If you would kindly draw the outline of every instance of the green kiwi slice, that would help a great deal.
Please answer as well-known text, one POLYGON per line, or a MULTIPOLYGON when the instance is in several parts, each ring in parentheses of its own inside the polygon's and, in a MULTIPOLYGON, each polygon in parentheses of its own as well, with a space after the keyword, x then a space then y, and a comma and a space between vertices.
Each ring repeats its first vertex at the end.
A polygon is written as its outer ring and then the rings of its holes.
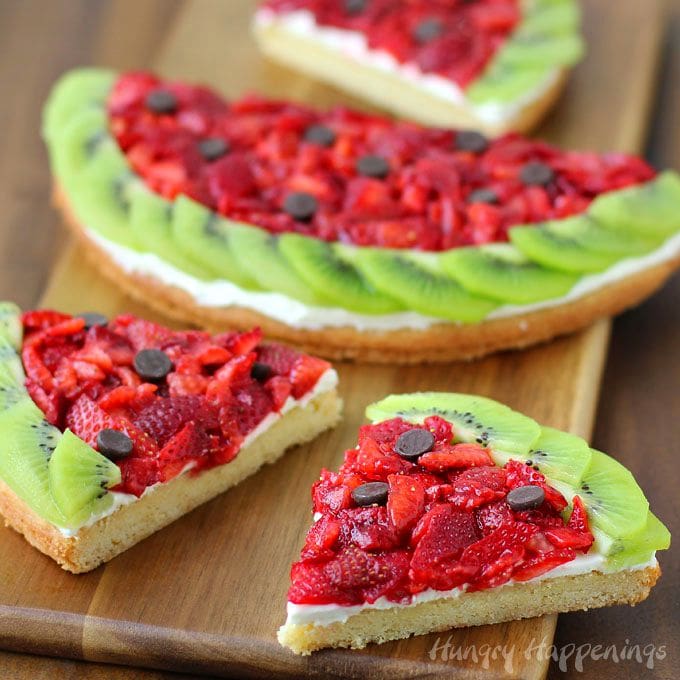
POLYGON ((0 338, 4 338, 17 352, 20 349, 23 336, 23 325, 21 321, 21 311, 17 305, 11 302, 4 301, 0 303, 0 338))
POLYGON ((653 180, 646 183, 603 194, 595 199, 589 209, 589 214, 606 228, 619 232, 636 234, 648 239, 665 239, 680 230, 680 177, 672 171, 666 171, 661 173, 653 180))
POLYGON ((108 122, 106 112, 99 109, 92 109, 76 113, 69 122, 65 124, 58 140, 51 144, 51 160, 53 172, 62 184, 69 190, 69 194, 80 186, 77 182, 81 172, 94 161, 102 149, 116 150, 115 142, 106 131, 108 122))
POLYGON ((568 292, 578 280, 579 276, 547 269, 529 260, 516 248, 510 244, 501 243, 474 247, 459 248, 443 254, 440 259, 443 269, 453 278, 457 280, 468 290, 474 293, 504 302, 519 304, 525 304, 562 296, 568 292))
POLYGON ((59 139, 63 131, 74 116, 84 110, 95 109, 103 110, 109 92, 116 78, 115 72, 103 69, 85 68, 72 71, 63 76, 55 86, 53 91, 46 104, 43 119, 43 135, 47 140, 52 141, 59 139))
MULTIPOLYGON (((548 427, 542 426, 539 438, 533 443, 523 460, 534 467, 552 481, 557 481, 573 487, 579 483, 589 465, 592 455, 588 444, 580 437, 548 427)), ((494 453, 494 459, 497 464, 502 465, 515 456, 504 453, 494 453)))
POLYGON ((387 291, 410 309, 439 318, 463 322, 476 322, 481 320, 498 306, 498 302, 469 293, 455 280, 443 273, 439 265, 440 256, 424 253, 410 253, 403 251, 372 248, 356 249, 355 263, 367 280, 380 290, 387 291))
POLYGON ((413 394, 391 395, 382 400, 367 407, 366 416, 374 422, 399 417, 411 422, 421 422, 430 415, 439 415, 453 424, 455 441, 476 442, 489 447, 493 455, 499 455, 499 464, 503 464, 509 458, 525 457, 538 439, 541 433, 541 427, 532 419, 488 398, 457 393, 422 392, 413 394))
MULTIPOLYGON (((607 559, 609 568, 615 570, 646 563, 655 551, 668 549, 671 542, 671 536, 669 531, 653 513, 649 512, 647 516, 647 520, 642 530, 634 535, 623 539, 603 541, 607 547, 607 559)), ((602 543, 602 538, 596 534, 597 540, 602 543)))
POLYGON ((539 3, 524 16, 517 32, 519 36, 530 35, 557 35, 576 31, 580 22, 580 8, 576 2, 553 2, 551 3, 539 3))
POLYGON ((226 279, 245 289, 257 290, 259 287, 255 279, 250 275, 238 256, 231 242, 231 228, 234 223, 223 219, 204 206, 185 196, 180 196, 175 200, 172 216, 172 227, 173 237, 179 250, 188 257, 194 260, 214 278, 226 279))
POLYGON ((157 254, 160 258, 196 278, 204 280, 209 279, 210 275, 204 268, 197 264, 180 249, 176 247, 173 237, 173 204, 166 200, 161 196, 150 191, 142 183, 136 183, 129 188, 128 196, 130 207, 130 226, 136 240, 142 249, 157 254))
POLYGON ((230 228, 229 237, 231 246, 241 265, 261 288, 282 293, 305 303, 318 306, 328 302, 325 296, 316 291, 300 276, 282 253, 279 246, 279 237, 257 227, 235 224, 230 228))
POLYGON ((402 306, 393 298, 378 290, 362 276, 352 263, 356 253, 356 249, 296 234, 286 233, 279 237, 279 245, 280 251, 306 284, 319 295, 324 296, 330 301, 347 309, 370 314, 382 314, 400 310, 402 306))
POLYGON ((613 539, 628 538, 643 530, 647 520, 649 505, 642 491, 630 471, 614 459, 599 451, 591 448, 592 458, 579 484, 573 489, 582 499, 587 508, 588 514, 592 524, 613 539))
POLYGON ((551 66, 540 66, 529 67, 494 59, 488 68, 484 71, 483 76, 472 82, 466 91, 466 96, 472 103, 480 105, 487 103, 501 103, 514 101, 526 93, 541 86, 549 77, 552 72, 551 66))
POLYGON ((583 53, 583 44, 579 36, 575 34, 557 34, 534 32, 516 33, 504 46, 500 58, 505 65, 516 67, 539 67, 547 63, 558 65, 566 65, 571 64, 579 60, 583 53))
POLYGON ((139 245, 130 226, 130 208, 129 193, 131 184, 141 181, 130 172, 125 158, 119 149, 108 145, 96 151, 96 160, 88 164, 77 177, 77 190, 69 192, 69 199, 79 223, 108 239, 137 250, 139 245))
POLYGON ((625 239, 611 230, 602 227, 596 222, 585 214, 535 225, 513 227, 509 231, 510 240, 527 258, 545 267, 571 273, 586 273, 603 271, 624 257, 641 255, 654 249, 658 244, 658 240, 645 238, 632 234, 625 239))
POLYGON ((48 469, 49 487, 55 502, 65 519, 66 527, 78 527, 93 515, 100 513, 111 507, 114 498, 106 490, 120 483, 122 474, 117 466, 75 435, 70 430, 66 430, 57 445, 49 461, 48 469))
POLYGON ((48 462, 62 435, 59 430, 47 422, 39 408, 29 399, 25 399, 0 413, 0 425, 3 435, 2 447, 0 445, 0 476, 5 483, 40 516, 58 526, 66 526, 65 518, 53 499, 50 489, 48 474, 48 462))

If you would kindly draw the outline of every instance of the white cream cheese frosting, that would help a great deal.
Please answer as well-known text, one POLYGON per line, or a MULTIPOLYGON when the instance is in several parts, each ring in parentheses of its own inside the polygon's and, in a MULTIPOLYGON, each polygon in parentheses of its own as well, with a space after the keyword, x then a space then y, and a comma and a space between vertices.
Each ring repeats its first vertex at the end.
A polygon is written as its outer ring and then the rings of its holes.
MULTIPOLYGON (((289 396, 287 400, 279 412, 270 412, 245 438, 241 445, 241 449, 246 447, 265 432, 286 413, 297 407, 304 407, 317 396, 335 389, 338 383, 338 377, 335 369, 328 369, 322 374, 314 387, 299 399, 289 396)), ((110 492, 113 499, 112 505, 102 512, 91 516, 81 526, 68 529, 59 527, 59 531, 66 537, 76 537, 80 529, 94 525, 102 519, 113 514, 121 507, 135 502, 151 493, 162 484, 160 482, 146 488, 140 497, 130 494, 119 492, 110 492)), ((183 468, 179 475, 187 474, 196 464, 191 461, 183 468)))
MULTIPOLYGON (((280 293, 270 292, 248 291, 227 280, 202 281, 176 268, 152 253, 141 253, 106 239, 90 229, 86 229, 87 236, 109 255, 115 264, 127 273, 151 276, 165 285, 176 287, 188 294, 196 304, 206 307, 220 307, 237 306, 253 310, 296 329, 317 330, 328 328, 350 327, 360 331, 394 331, 404 329, 423 330, 446 321, 410 311, 375 315, 362 314, 338 307, 311 306, 280 293)), ((623 259, 604 271, 583 276, 566 295, 526 305, 500 305, 485 318, 490 319, 512 317, 554 307, 577 300, 607 285, 615 283, 631 275, 673 259, 680 255, 680 233, 671 237, 660 247, 645 255, 623 259)))
MULTIPOLYGON (((319 626, 326 626, 336 622, 345 622, 351 617, 367 609, 408 608, 427 601, 458 598, 465 593, 464 587, 448 591, 426 590, 413 596, 410 602, 404 603, 393 602, 382 596, 373 603, 347 606, 333 604, 313 605, 288 603, 286 625, 296 625, 313 624, 319 626)), ((546 573, 527 582, 534 582, 559 577, 580 575, 596 571, 606 571, 606 559, 601 553, 591 553, 579 555, 572 561, 558 566, 546 573)), ((625 569, 627 570, 639 570, 654 566, 658 563, 654 554, 648 562, 625 569)), ((517 582, 511 581, 493 589, 498 590, 514 586, 517 582)))
POLYGON ((554 85, 560 74, 559 68, 550 69, 542 81, 513 101, 479 104, 471 102, 460 87, 452 80, 436 74, 423 72, 416 63, 401 63, 387 51, 370 48, 365 36, 359 32, 316 24, 314 15, 305 9, 279 13, 263 7, 255 13, 255 27, 265 28, 275 25, 298 37, 317 43, 321 47, 329 48, 356 62, 360 66, 369 67, 390 75, 397 76, 410 84, 414 84, 436 97, 471 111, 476 118, 491 125, 497 125, 513 119, 527 104, 538 99, 554 85))

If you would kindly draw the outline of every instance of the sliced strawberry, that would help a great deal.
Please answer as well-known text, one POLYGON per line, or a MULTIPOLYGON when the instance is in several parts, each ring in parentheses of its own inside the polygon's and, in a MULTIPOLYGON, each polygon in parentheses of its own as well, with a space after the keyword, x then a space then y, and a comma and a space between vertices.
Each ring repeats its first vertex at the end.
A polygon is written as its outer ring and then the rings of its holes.
POLYGON ((417 528, 414 534, 421 536, 415 548, 411 562, 410 577, 414 591, 429 587, 440 590, 446 590, 456 587, 469 579, 472 570, 462 568, 458 561, 465 548, 478 541, 479 537, 477 525, 474 516, 470 513, 458 510, 447 504, 434 509, 423 518, 425 528, 417 528))
POLYGON ((373 506, 362 508, 352 508, 338 512, 338 518, 342 526, 342 537, 343 545, 355 545, 366 551, 383 551, 395 548, 399 542, 398 534, 394 526, 389 519, 386 508, 373 506))
POLYGON ((276 375, 268 380, 265 384, 266 389, 270 395, 272 400, 273 408, 276 411, 280 411, 290 396, 292 391, 292 386, 289 379, 282 376, 276 375))
POLYGON ((526 581, 538 577, 560 565, 573 560, 576 556, 575 550, 569 548, 566 548, 534 556, 524 561, 523 565, 512 573, 512 578, 517 581, 526 581))
POLYGON ((274 374, 280 376, 289 376, 300 354, 291 348, 278 344, 263 344, 258 349, 257 361, 265 364, 269 366, 274 374))
POLYGON ((506 474, 504 470, 495 466, 485 466, 469 468, 458 474, 451 480, 452 491, 447 498, 453 505, 469 510, 494 501, 504 498, 506 494, 505 486, 506 474))
POLYGON ((333 557, 333 550, 339 538, 342 524, 331 515, 324 515, 316 521, 315 521, 307 535, 300 558, 304 561, 314 561, 318 560, 325 561, 333 557))
POLYGON ((392 523, 398 532, 405 532, 412 528, 423 513, 425 502, 425 489, 416 477, 404 475, 389 475, 388 480, 389 488, 387 506, 387 512, 392 523))
POLYGON ((329 363, 321 359, 307 355, 300 355, 296 361, 291 371, 290 378, 292 385, 292 393, 295 398, 299 399, 306 394, 315 386, 322 374, 326 372, 330 367, 329 363))
POLYGON ((557 527, 544 530, 545 535, 550 542, 557 548, 571 548, 578 550, 586 551, 590 548, 594 541, 593 535, 589 532, 580 532, 568 527, 557 527))
POLYGON ((452 469, 465 468, 475 466, 485 466, 494 465, 488 450, 477 444, 455 444, 455 445, 430 452, 425 454, 418 459, 418 464, 428 470, 435 472, 441 472, 452 469))
POLYGON ((293 565, 291 572, 292 585, 287 596, 290 602, 315 604, 336 603, 344 605, 358 604, 364 602, 373 602, 382 596, 392 594, 399 596, 405 594, 404 585, 407 577, 409 561, 405 551, 396 551, 383 555, 372 555, 356 547, 344 548, 336 557, 322 564, 306 562, 293 565))
POLYGON ((386 481, 389 475, 407 471, 413 468, 413 464, 394 454, 385 454, 378 444, 370 439, 366 439, 360 445, 358 450, 349 450, 346 455, 346 465, 363 476, 368 480, 377 481, 386 481))
POLYGON ((203 428, 191 421, 169 439, 160 451, 158 457, 160 476, 160 480, 164 482, 168 481, 182 472, 188 464, 208 454, 208 441, 203 428))

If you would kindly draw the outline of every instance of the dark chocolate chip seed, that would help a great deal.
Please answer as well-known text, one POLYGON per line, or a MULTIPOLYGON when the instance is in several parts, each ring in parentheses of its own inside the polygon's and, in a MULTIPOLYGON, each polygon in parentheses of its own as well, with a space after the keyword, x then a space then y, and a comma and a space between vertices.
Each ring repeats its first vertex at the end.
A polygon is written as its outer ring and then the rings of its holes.
POLYGON ((523 184, 528 185, 545 185, 551 182, 554 177, 554 172, 549 166, 543 163, 533 161, 524 165, 520 172, 520 179, 523 184))
POLYGON ((493 204, 498 203, 498 196, 493 190, 482 188, 470 193, 467 198, 467 203, 478 203, 493 204))
POLYGON ((99 313, 93 312, 83 312, 83 313, 76 314, 77 318, 82 318, 85 322, 85 328, 87 329, 98 326, 108 326, 108 321, 107 317, 99 313))
POLYGON ((151 111, 158 114, 171 114, 176 111, 178 104, 176 97, 172 92, 162 89, 157 89, 148 93, 145 100, 146 107, 151 111))
POLYGON ((506 500, 513 511, 523 511, 532 509, 541 505, 545 499, 545 493, 542 487, 534 485, 526 485, 511 490, 507 495, 506 500))
POLYGON ((255 362, 251 368, 250 374, 252 378, 259 382, 264 382, 271 376, 272 372, 272 368, 268 364, 257 362, 255 362))
POLYGON ((133 361, 135 370, 141 378, 151 382, 162 381, 172 369, 173 365, 169 357, 162 350, 156 349, 143 349, 136 354, 133 361))
POLYGON ((381 156, 373 155, 367 155, 358 159, 356 166, 357 172, 364 176, 381 179, 385 178, 390 173, 390 166, 387 160, 381 156))
POLYGON ((367 0, 345 0, 344 5, 346 13, 351 15, 355 15, 360 13, 364 11, 367 5, 367 0))
POLYGON ((386 503, 388 495, 388 484, 383 482, 369 482, 356 487, 351 494, 353 499, 358 506, 364 507, 376 504, 381 505, 386 503))
POLYGON ((434 435, 428 430, 414 428, 405 432, 399 436, 395 445, 395 451, 401 456, 409 460, 416 460, 422 455, 432 450, 435 443, 434 435))
POLYGON ((125 458, 132 452, 133 446, 132 440, 123 432, 116 430, 107 428, 100 431, 97 436, 97 449, 103 455, 112 460, 119 460, 125 458))
POLYGON ((218 159, 227 154, 230 150, 230 145, 225 139, 214 137, 216 138, 207 138, 199 142, 198 146, 201 156, 207 161, 213 161, 218 159))
POLYGON ((283 204, 284 211, 296 220, 301 221, 309 221, 314 215, 318 207, 317 199, 311 194, 303 192, 294 192, 287 195, 283 204))
POLYGON ((486 137, 477 131, 471 130, 463 130, 456 133, 454 144, 454 149, 461 151, 466 151, 474 153, 483 153, 488 147, 488 141, 486 137))
POLYGON ((317 125, 313 125, 307 128, 304 134, 304 140, 311 143, 326 147, 329 147, 333 145, 336 139, 336 135, 334 131, 328 127, 319 124, 317 125))
POLYGON ((413 35, 416 42, 420 44, 425 44, 441 36, 443 29, 443 24, 438 18, 429 18, 419 23, 415 28, 413 35))

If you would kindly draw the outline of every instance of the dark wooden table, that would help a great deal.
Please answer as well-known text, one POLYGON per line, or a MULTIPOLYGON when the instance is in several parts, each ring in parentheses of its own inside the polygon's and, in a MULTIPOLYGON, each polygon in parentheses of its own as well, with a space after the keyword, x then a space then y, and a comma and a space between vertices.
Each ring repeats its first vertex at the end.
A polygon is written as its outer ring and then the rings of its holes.
MULTIPOLYGON (((80 64, 106 65, 122 69, 146 66, 181 6, 183 0, 0 0, 0 275, 0 299, 14 299, 26 308, 36 303, 48 277, 50 266, 65 235, 47 200, 50 182, 44 150, 38 135, 41 104, 53 80, 65 69, 80 64)), ((615 453, 637 476, 657 514, 680 536, 679 468, 680 412, 680 276, 676 276, 661 293, 615 322, 594 437, 594 446, 615 453)), ((603 680, 646 677, 673 680, 680 677, 680 577, 676 565, 680 559, 680 550, 675 546, 664 560, 666 573, 650 599, 634 610, 615 608, 560 616, 555 644, 558 660, 551 665, 550 677, 571 676, 603 680), (620 654, 624 645, 634 653, 617 660, 597 658, 612 644, 620 654), (576 656, 582 655, 582 673, 578 672, 576 656), (635 658, 635 645, 639 646, 641 662, 635 658)), ((665 0, 668 21, 658 77, 658 90, 646 156, 658 166, 680 167, 680 0, 665 0)), ((66 678, 132 680, 185 678, 189 676, 0 652, 0 678, 15 680, 66 678)), ((621 87, 625 87, 625 64, 621 64, 621 87)))

